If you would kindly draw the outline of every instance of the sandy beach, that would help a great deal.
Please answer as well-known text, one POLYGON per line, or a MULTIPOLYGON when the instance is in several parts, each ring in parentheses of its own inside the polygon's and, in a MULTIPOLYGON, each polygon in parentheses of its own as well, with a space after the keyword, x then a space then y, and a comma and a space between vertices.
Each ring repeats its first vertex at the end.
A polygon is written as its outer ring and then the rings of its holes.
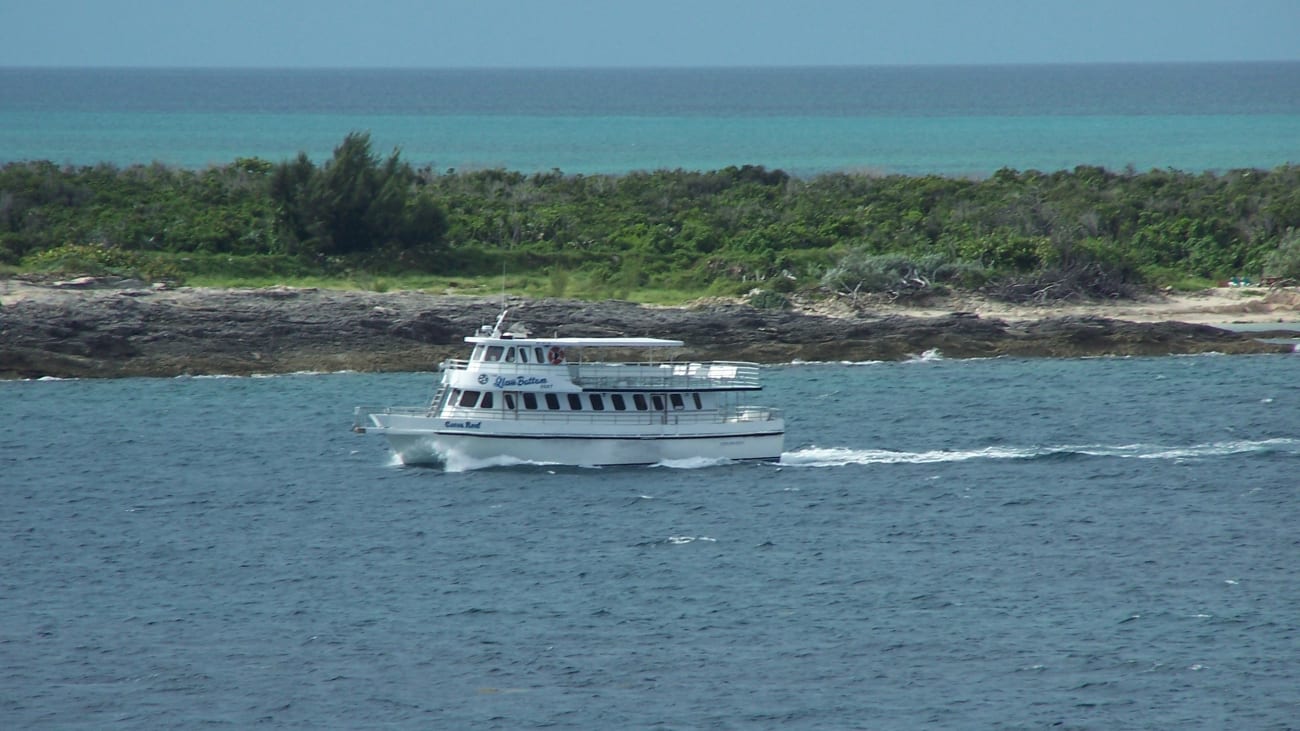
MULTIPOLYGON (((1132 322, 1179 322, 1212 325, 1255 324, 1282 324, 1300 329, 1300 287, 1220 287, 1194 292, 1153 294, 1139 300, 1096 301, 1083 303, 1071 301, 1038 305, 1018 305, 995 301, 973 294, 959 294, 932 298, 917 304, 872 302, 861 304, 862 310, 919 317, 940 317, 956 312, 970 312, 986 318, 1018 322, 1064 317, 1101 317, 1132 322)), ((851 310, 843 302, 826 306, 824 315, 848 315, 851 310)))

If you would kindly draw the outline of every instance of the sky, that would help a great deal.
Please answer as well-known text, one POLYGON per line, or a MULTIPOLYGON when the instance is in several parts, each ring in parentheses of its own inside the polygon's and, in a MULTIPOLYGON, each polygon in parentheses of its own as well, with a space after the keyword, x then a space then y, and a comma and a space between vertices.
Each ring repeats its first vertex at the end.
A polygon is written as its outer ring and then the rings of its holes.
POLYGON ((198 67, 433 68, 779 66, 827 66, 1300 60, 1300 0, 368 0, 0 0, 0 67, 198 67))

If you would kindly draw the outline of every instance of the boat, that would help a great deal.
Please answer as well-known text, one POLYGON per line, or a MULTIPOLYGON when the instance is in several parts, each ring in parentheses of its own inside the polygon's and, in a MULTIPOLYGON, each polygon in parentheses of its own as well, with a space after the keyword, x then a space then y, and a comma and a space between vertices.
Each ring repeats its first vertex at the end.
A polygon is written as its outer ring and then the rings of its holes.
POLYGON ((784 446, 784 419, 781 410, 747 403, 752 394, 762 390, 759 365, 747 361, 680 362, 655 356, 684 346, 683 341, 648 337, 534 337, 520 325, 504 328, 508 310, 504 310, 493 326, 485 325, 464 340, 473 347, 468 358, 444 360, 437 390, 428 405, 408 407, 355 407, 353 431, 384 435, 396 456, 405 465, 538 463, 580 466, 646 465, 702 458, 723 461, 778 461, 784 446), (632 362, 591 359, 591 355, 636 353, 632 362))

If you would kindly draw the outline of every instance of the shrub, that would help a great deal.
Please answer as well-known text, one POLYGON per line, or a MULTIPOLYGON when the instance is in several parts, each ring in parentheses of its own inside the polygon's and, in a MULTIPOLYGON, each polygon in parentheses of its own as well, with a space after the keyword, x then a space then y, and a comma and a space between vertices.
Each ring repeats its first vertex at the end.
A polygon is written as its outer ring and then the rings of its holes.
POLYGON ((118 276, 149 281, 183 282, 183 276, 178 268, 170 261, 114 247, 82 244, 66 244, 33 254, 25 258, 23 264, 32 270, 61 275, 118 276))

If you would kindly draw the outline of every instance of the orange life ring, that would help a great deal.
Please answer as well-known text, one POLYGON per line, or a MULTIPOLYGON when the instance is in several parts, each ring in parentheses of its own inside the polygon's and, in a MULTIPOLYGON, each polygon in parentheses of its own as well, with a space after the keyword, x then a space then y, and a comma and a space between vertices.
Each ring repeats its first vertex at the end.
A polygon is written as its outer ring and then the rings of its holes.
POLYGON ((561 365, 564 361, 565 355, 564 350, 556 346, 552 346, 547 352, 548 362, 552 365, 561 365))

